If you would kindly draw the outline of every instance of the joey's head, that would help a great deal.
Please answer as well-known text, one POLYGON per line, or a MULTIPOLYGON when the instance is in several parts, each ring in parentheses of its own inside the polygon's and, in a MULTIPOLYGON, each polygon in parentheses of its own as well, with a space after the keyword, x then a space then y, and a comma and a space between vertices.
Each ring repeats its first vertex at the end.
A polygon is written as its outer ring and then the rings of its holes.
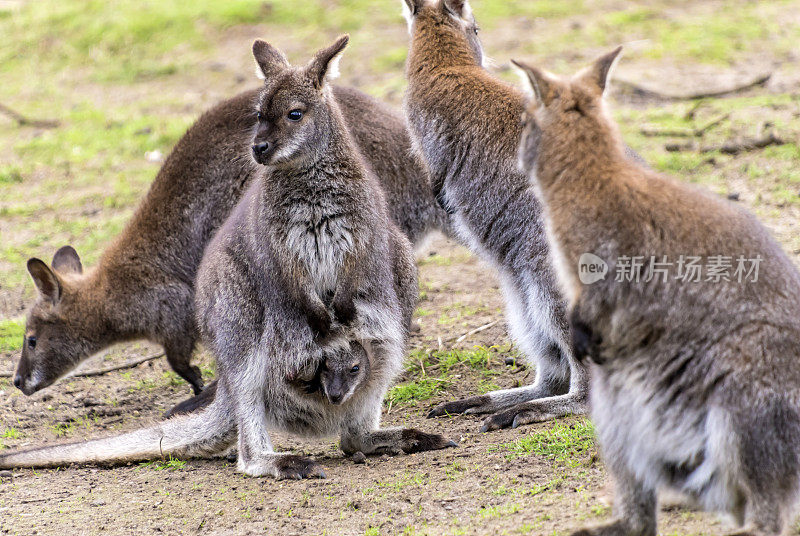
MULTIPOLYGON (((523 130, 518 154, 520 169, 532 177, 541 174, 542 169, 552 169, 554 173, 574 163, 574 155, 589 156, 622 150, 622 144, 615 125, 608 114, 603 96, 606 89, 612 68, 622 49, 618 48, 600 57, 591 65, 570 78, 559 77, 523 62, 512 60, 513 64, 519 68, 526 84, 530 89, 530 98, 522 118, 523 130)), ((545 178, 540 176, 539 181, 545 178)))
POLYGON ((410 55, 425 54, 428 60, 445 64, 466 64, 483 65, 484 59, 483 47, 478 36, 479 28, 469 4, 467 0, 402 0, 403 14, 407 21, 412 39, 412 49, 410 55), (425 50, 416 50, 421 45, 425 50))
POLYGON ((360 387, 368 381, 370 375, 371 365, 370 356, 364 346, 357 342, 350 342, 349 348, 337 349, 325 357, 320 366, 320 386, 322 393, 329 402, 334 405, 344 404, 360 387))
POLYGON ((94 308, 87 302, 83 285, 82 266, 78 255, 71 246, 64 246, 58 250, 53 259, 51 267, 37 258, 31 258, 26 266, 39 292, 36 301, 28 313, 21 357, 13 378, 13 384, 25 394, 30 395, 50 385, 70 371, 83 360, 103 348, 94 308))
POLYGON ((333 101, 328 82, 338 75, 338 61, 349 40, 348 35, 340 37, 331 45, 317 52, 311 61, 303 67, 292 67, 282 52, 266 42, 257 39, 253 46, 253 53, 259 70, 265 80, 265 85, 258 98, 256 105, 257 124, 252 147, 254 159, 260 164, 268 166, 281 166, 305 160, 311 162, 316 161, 328 146, 333 130, 333 101))

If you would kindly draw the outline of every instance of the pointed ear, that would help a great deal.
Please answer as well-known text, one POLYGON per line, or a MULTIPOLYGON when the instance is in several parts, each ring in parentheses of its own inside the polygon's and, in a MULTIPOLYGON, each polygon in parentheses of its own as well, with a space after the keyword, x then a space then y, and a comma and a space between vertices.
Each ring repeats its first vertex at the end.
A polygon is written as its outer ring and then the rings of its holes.
POLYGON ((75 249, 71 246, 67 245, 60 248, 56 253, 51 264, 53 270, 65 273, 71 273, 82 274, 82 265, 79 257, 75 249))
POLYGON ((317 88, 321 88, 326 80, 330 80, 338 76, 338 63, 342 52, 349 42, 349 35, 342 35, 333 44, 317 52, 315 56, 306 68, 307 75, 311 78, 317 88))
POLYGON ((407 9, 408 14, 413 17, 417 15, 424 5, 426 0, 404 0, 404 11, 407 9))
POLYGON ((253 45, 253 54, 257 64, 257 75, 263 79, 271 79, 290 66, 288 61, 283 53, 278 49, 262 40, 256 40, 253 45))
POLYGON ((444 9, 451 12, 462 19, 469 20, 472 15, 472 9, 467 0, 441 0, 441 4, 444 9))
POLYGON ((549 74, 535 67, 529 65, 523 62, 511 59, 512 64, 519 69, 528 83, 533 93, 535 99, 540 105, 547 106, 558 96, 558 82, 549 74))
POLYGON ((27 268, 35 284, 41 295, 55 304, 60 300, 61 294, 61 285, 56 275, 44 262, 37 258, 30 258, 27 263, 27 268))
POLYGON ((591 86, 599 88, 601 94, 604 92, 608 84, 612 70, 620 56, 623 46, 619 46, 612 51, 598 58, 591 66, 586 69, 579 75, 582 80, 591 86))

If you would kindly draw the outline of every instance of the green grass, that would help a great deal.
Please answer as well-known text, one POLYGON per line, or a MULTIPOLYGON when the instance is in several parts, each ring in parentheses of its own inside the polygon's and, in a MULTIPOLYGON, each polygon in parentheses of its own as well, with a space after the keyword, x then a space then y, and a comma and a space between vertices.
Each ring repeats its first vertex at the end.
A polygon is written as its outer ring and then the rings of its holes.
POLYGON ((173 471, 183 470, 187 462, 183 460, 180 460, 169 455, 165 460, 146 462, 141 462, 138 466, 156 471, 166 470, 173 471))
POLYGON ((509 346, 499 347, 489 347, 476 346, 466 350, 455 349, 446 351, 427 353, 423 351, 412 351, 407 360, 405 376, 412 379, 400 383, 392 388, 387 395, 386 404, 393 406, 413 405, 430 399, 436 395, 462 380, 453 377, 455 371, 465 368, 479 375, 479 392, 485 392, 499 388, 490 379, 503 373, 505 356, 517 354, 509 346))
POLYGON ((15 352, 21 350, 24 339, 24 332, 25 328, 24 319, 20 318, 16 319, 12 319, 0 320, 0 352, 15 352))
POLYGON ((530 456, 539 456, 547 458, 567 467, 574 468, 585 462, 586 458, 594 451, 594 429, 591 423, 585 419, 580 419, 567 423, 559 421, 547 428, 531 432, 521 438, 509 443, 505 443, 495 447, 490 447, 490 451, 506 452, 506 459, 530 456))

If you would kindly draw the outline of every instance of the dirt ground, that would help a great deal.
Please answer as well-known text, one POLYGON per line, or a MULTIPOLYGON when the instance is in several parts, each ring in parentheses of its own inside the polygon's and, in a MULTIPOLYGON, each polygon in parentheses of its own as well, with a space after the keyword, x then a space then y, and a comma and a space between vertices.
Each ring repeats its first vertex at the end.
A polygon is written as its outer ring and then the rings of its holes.
MULTIPOLYGON (((403 535, 562 535, 610 516, 610 489, 587 419, 578 418, 480 434, 481 415, 426 420, 427 410, 443 401, 531 382, 534 372, 513 360, 517 355, 505 327, 497 281, 489 268, 461 247, 438 236, 419 253, 420 301, 406 371, 386 398, 383 425, 410 426, 446 434, 459 448, 405 456, 369 458, 364 465, 342 457, 334 439, 306 440, 277 435, 277 447, 319 459, 328 475, 324 480, 287 482, 243 477, 228 460, 165 460, 113 468, 87 467, 0 472, 0 534, 36 535, 243 534, 352 536, 403 535), (458 341, 461 336, 493 322, 492 326, 458 341)), ((346 29, 354 38, 342 64, 342 83, 356 86, 398 107, 402 98, 406 29, 397 0, 390 10, 373 8, 343 17, 344 1, 320 2, 330 10, 311 27, 302 9, 303 26, 291 25, 278 0, 262 4, 264 22, 203 27, 207 48, 181 43, 153 60, 155 66, 178 56, 175 72, 127 80, 99 53, 55 56, 68 65, 57 70, 46 58, 67 36, 28 36, 25 28, 8 28, 17 39, 30 38, 29 51, 42 65, 16 62, 0 88, 0 100, 32 114, 61 118, 61 128, 48 131, 0 120, 0 373, 14 370, 19 353, 24 312, 34 290, 23 269, 29 255, 49 259, 58 246, 73 242, 89 266, 126 221, 160 165, 155 149, 164 154, 202 109, 255 85, 249 48, 254 38, 267 38, 283 48, 291 60, 302 58, 346 29), (5 344, 3 321, 20 336, 5 344), (28 84, 35 71, 56 73, 28 84), (100 140, 86 139, 81 132, 97 132, 100 140), (268 22, 277 9, 283 22, 268 22)), ((495 74, 515 82, 507 62, 510 57, 533 58, 556 71, 569 73, 612 45, 627 43, 618 78, 671 95, 734 86, 765 72, 772 75, 766 83, 722 99, 680 100, 643 95, 622 83, 614 89, 613 108, 628 143, 654 167, 736 199, 764 221, 792 257, 800 264, 800 47, 800 7, 796 1, 741 2, 648 0, 634 3, 617 0, 546 2, 516 2, 472 1, 495 74), (734 155, 696 149, 667 151, 667 143, 686 142, 685 129, 697 129, 723 117, 720 123, 697 138, 698 145, 723 143, 775 127, 786 144, 734 155), (680 136, 646 135, 645 130, 685 130, 680 136)), ((161 358, 131 369, 89 378, 70 377, 28 398, 0 376, 0 449, 86 438, 134 429, 154 420, 190 392, 161 358)), ((659 532, 669 536, 723 535, 728 526, 714 516, 669 503, 662 507, 659 532)), ((144 342, 120 346, 83 364, 83 371, 162 351, 144 342)), ((0 36, 6 28, 4 9, 26 9, 29 0, 0 1, 0 36)), ((196 358, 207 379, 213 376, 213 359, 203 351, 196 358)), ((149 51, 134 41, 131 55, 149 51)), ((127 41, 115 53, 126 59, 127 41)))

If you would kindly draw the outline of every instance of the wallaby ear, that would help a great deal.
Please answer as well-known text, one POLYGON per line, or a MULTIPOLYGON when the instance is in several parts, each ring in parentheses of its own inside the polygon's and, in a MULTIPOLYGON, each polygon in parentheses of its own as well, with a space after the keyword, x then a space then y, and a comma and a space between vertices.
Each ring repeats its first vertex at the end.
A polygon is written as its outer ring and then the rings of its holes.
POLYGON ((60 300, 61 294, 61 285, 56 275, 44 262, 37 258, 30 258, 27 263, 27 268, 35 284, 41 295, 55 304, 60 300))
POLYGON ((425 4, 425 0, 404 0, 405 7, 406 7, 410 16, 416 16, 425 4))
POLYGON ((472 16, 472 10, 467 0, 441 0, 441 4, 444 9, 451 12, 462 19, 469 20, 472 16))
POLYGON ((277 48, 262 40, 256 40, 253 45, 253 54, 257 64, 257 75, 263 79, 269 79, 273 78, 279 73, 289 67, 290 65, 284 54, 277 48))
POLYGON ((79 256, 74 248, 69 245, 67 245, 60 248, 54 255, 51 265, 53 270, 65 273, 71 273, 82 274, 82 265, 79 256))
POLYGON ((620 56, 623 47, 619 46, 612 51, 602 56, 593 62, 593 64, 586 69, 579 75, 581 79, 590 85, 599 88, 601 94, 607 87, 611 72, 620 56))
POLYGON ((338 63, 341 57, 342 52, 349 42, 349 35, 342 35, 331 45, 317 52, 315 56, 308 65, 306 69, 307 74, 312 80, 317 88, 321 88, 326 80, 332 79, 338 77, 338 63))
POLYGON ((511 59, 511 63, 519 69, 529 84, 535 98, 540 105, 548 106, 558 95, 558 90, 557 81, 550 75, 544 71, 520 61, 511 59))

